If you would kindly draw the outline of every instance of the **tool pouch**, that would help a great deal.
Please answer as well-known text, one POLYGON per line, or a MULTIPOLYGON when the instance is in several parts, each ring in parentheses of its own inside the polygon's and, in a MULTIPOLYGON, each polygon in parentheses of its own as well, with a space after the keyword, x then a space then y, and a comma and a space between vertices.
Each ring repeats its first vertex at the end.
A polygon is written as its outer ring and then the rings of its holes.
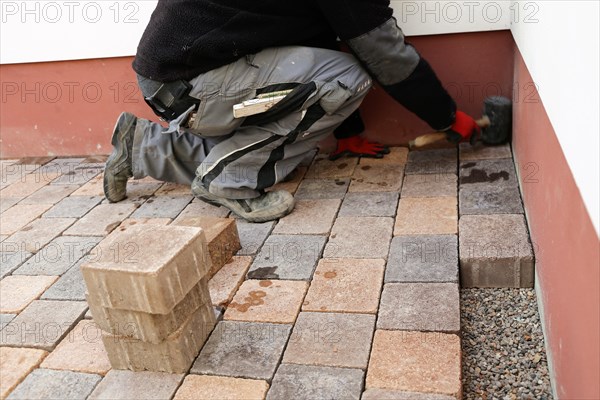
POLYGON ((152 95, 145 97, 146 103, 152 108, 156 115, 169 122, 175 119, 188 110, 194 105, 198 105, 201 101, 188 95, 193 87, 190 83, 181 80, 162 84, 152 95))

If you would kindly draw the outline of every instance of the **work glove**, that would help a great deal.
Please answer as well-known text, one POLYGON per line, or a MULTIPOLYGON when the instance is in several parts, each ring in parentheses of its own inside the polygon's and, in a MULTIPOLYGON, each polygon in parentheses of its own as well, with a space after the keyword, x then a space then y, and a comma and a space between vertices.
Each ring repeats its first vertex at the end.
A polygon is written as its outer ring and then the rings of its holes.
POLYGON ((480 136, 481 130, 473 118, 461 111, 456 111, 456 116, 454 124, 449 129, 445 131, 447 138, 447 140, 455 144, 463 142, 470 142, 471 146, 475 144, 480 136))
POLYGON ((337 139, 337 149, 329 155, 329 159, 333 161, 345 156, 376 158, 383 158, 385 154, 391 153, 389 147, 376 142, 371 142, 357 135, 349 138, 341 139, 337 139))

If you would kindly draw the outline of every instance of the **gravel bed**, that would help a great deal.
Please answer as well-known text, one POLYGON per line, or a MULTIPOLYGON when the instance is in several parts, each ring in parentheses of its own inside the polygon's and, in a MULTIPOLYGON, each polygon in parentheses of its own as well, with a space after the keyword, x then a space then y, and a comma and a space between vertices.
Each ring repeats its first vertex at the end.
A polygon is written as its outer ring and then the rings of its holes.
POLYGON ((461 289, 461 316, 463 359, 463 399, 552 399, 544 342, 534 289, 461 289))

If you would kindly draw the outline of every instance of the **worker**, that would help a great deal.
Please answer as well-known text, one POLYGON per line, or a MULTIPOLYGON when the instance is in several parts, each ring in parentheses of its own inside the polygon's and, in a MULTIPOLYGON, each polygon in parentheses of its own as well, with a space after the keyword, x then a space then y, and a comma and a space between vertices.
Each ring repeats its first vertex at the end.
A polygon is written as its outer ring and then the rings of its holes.
MULTIPOLYGON (((354 114, 376 79, 390 96, 430 125, 434 130, 446 132, 448 140, 455 143, 468 140, 479 131, 472 117, 460 111, 426 60, 406 41, 387 0, 306 0, 300 1, 258 0, 250 2, 239 0, 160 0, 141 39, 133 65, 142 94, 155 113, 168 122, 168 128, 125 112, 118 118, 112 137, 113 152, 107 160, 104 178, 104 193, 111 203, 125 199, 128 178, 140 179, 149 176, 162 181, 191 184, 192 193, 204 202, 225 207, 249 222, 263 222, 283 217, 294 209, 294 197, 285 190, 265 190, 284 179, 328 135, 354 114), (233 115, 233 107, 251 99, 278 95, 283 99, 266 111, 237 118, 233 115), (331 49, 337 38, 347 45, 352 54, 331 49)), ((351 131, 352 143, 364 140, 351 131)))

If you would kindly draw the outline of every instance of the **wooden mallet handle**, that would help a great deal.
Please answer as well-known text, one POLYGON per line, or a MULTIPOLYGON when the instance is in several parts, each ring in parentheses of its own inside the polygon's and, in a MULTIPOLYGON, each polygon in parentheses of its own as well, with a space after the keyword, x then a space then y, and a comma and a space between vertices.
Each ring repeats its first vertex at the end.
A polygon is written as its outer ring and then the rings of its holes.
MULTIPOLYGON (((410 149, 423 147, 428 145, 442 140, 446 138, 446 132, 433 132, 435 133, 424 134, 409 142, 410 149)), ((480 119, 475 121, 477 125, 481 128, 485 128, 490 125, 490 121, 489 117, 484 116, 480 119)))

